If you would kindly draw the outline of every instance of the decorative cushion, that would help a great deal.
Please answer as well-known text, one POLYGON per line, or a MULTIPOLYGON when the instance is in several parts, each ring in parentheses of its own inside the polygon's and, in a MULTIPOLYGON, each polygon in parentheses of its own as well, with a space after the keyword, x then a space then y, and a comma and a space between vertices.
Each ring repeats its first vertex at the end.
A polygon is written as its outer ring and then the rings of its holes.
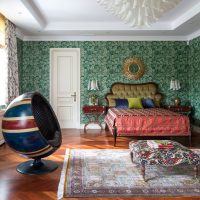
POLYGON ((129 109, 130 108, 134 108, 138 109, 143 108, 141 98, 128 98, 129 109))
POLYGON ((142 99, 142 104, 144 108, 155 108, 156 107, 153 99, 148 98, 146 99, 142 99))
POLYGON ((128 100, 126 99, 115 99, 116 106, 114 107, 119 108, 128 108, 128 100))

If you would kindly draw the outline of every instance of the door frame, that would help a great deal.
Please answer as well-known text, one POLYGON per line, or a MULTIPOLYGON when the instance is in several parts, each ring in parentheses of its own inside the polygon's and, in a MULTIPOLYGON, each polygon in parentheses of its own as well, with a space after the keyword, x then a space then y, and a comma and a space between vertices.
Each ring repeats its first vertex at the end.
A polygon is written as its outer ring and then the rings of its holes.
MULTIPOLYGON (((77 78, 77 110, 77 118, 78 122, 77 123, 77 127, 74 128, 80 128, 80 48, 50 48, 50 63, 49 80, 49 93, 50 103, 52 106, 53 108, 53 87, 52 83, 53 77, 53 53, 56 52, 65 52, 67 51, 72 52, 72 51, 76 52, 78 56, 78 60, 77 61, 78 66, 77 73, 78 71, 77 78)), ((55 110, 55 114, 57 115, 57 113, 55 110)))

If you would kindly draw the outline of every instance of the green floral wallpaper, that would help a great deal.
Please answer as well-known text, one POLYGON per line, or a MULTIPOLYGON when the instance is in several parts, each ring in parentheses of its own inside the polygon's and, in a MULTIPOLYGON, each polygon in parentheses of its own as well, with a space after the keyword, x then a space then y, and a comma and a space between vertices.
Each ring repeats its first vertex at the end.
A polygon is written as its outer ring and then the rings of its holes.
POLYGON ((189 93, 192 109, 193 107, 193 119, 195 120, 194 122, 195 124, 200 126, 200 37, 197 38, 190 41, 189 50, 190 48, 189 55, 189 67, 190 65, 189 72, 189 93))
MULTIPOLYGON (((188 64, 188 47, 185 42, 169 42, 165 41, 161 42, 130 41, 132 42, 122 41, 73 41, 69 42, 65 41, 47 41, 49 42, 41 41, 24 41, 22 45, 19 39, 18 43, 21 49, 22 47, 19 63, 21 93, 36 90, 40 92, 49 99, 49 52, 50 48, 80 48, 81 54, 81 108, 84 104, 88 104, 88 96, 92 93, 87 91, 88 79, 97 79, 99 82, 100 90, 95 93, 99 96, 100 104, 106 104, 104 97, 107 92, 109 92, 110 86, 115 82, 135 83, 156 82, 159 86, 160 92, 164 94, 164 104, 171 104, 171 99, 175 97, 176 95, 180 97, 183 104, 189 104, 189 77, 188 73, 189 69, 188 64), (145 64, 145 74, 140 80, 136 81, 127 79, 122 73, 122 67, 125 60, 131 57, 138 57, 142 59, 145 64), (169 83, 172 78, 177 78, 180 80, 182 88, 178 93, 173 91, 169 90, 169 83)), ((83 114, 81 114, 81 123, 85 123, 85 119, 83 114)))
POLYGON ((21 90, 21 83, 20 85, 21 81, 21 74, 22 74, 21 70, 22 68, 21 67, 23 63, 22 64, 23 58, 23 41, 22 40, 17 38, 17 50, 18 64, 19 68, 18 66, 19 74, 19 81, 20 87, 19 88, 19 92, 22 93, 21 90))

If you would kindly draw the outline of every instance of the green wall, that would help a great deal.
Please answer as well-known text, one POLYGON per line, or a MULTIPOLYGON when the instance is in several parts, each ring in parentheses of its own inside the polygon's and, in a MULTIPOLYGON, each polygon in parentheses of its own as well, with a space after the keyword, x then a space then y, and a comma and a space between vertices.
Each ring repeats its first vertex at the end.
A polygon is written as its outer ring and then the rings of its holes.
POLYGON ((23 62, 23 42, 22 40, 17 38, 17 52, 18 64, 19 68, 18 66, 19 74, 19 86, 20 84, 19 90, 20 94, 22 93, 21 88, 21 79, 22 79, 21 77, 22 73, 21 71, 23 63, 22 60, 23 62))
POLYGON ((199 37, 195 39, 194 39, 190 42, 189 49, 190 47, 189 54, 189 67, 190 65, 189 72, 189 93, 191 104, 193 108, 193 116, 194 122, 195 124, 200 126, 200 37, 199 37))
MULTIPOLYGON (((40 92, 49 99, 49 52, 50 48, 80 48, 81 56, 81 108, 84 104, 88 104, 88 95, 92 93, 87 91, 88 79, 97 79, 99 82, 100 90, 96 92, 100 100, 100 104, 106 104, 104 97, 107 92, 109 92, 110 86, 115 82, 136 83, 155 82, 159 85, 160 91, 165 95, 164 102, 166 104, 171 104, 171 99, 177 95, 180 97, 183 104, 189 104, 189 78, 188 71, 189 71, 187 58, 189 49, 186 42, 169 42, 165 41, 161 42, 150 42, 138 41, 134 42, 116 41, 86 41, 82 42, 78 41, 73 41, 69 42, 65 41, 50 41, 46 42, 40 41, 35 42, 31 41, 25 41, 21 44, 20 39, 17 44, 21 45, 22 51, 19 58, 20 88, 21 93, 36 90, 40 92), (122 67, 125 60, 131 57, 138 57, 142 59, 145 64, 145 74, 139 81, 129 80, 122 74, 122 67), (171 78, 176 78, 180 80, 182 88, 177 93, 168 89, 171 78)), ((84 115, 81 114, 81 123, 85 122, 84 115)))

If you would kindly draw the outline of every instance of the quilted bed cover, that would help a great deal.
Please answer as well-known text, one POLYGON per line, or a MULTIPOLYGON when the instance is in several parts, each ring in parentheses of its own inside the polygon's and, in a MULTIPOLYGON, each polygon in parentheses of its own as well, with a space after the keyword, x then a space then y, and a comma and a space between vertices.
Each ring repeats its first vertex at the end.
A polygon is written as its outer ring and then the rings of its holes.
POLYGON ((117 130, 117 136, 186 136, 191 134, 190 127, 189 117, 181 114, 170 111, 166 109, 159 108, 141 109, 134 109, 114 108, 110 108, 105 118, 105 121, 111 133, 113 134, 113 127, 116 126, 117 130))

